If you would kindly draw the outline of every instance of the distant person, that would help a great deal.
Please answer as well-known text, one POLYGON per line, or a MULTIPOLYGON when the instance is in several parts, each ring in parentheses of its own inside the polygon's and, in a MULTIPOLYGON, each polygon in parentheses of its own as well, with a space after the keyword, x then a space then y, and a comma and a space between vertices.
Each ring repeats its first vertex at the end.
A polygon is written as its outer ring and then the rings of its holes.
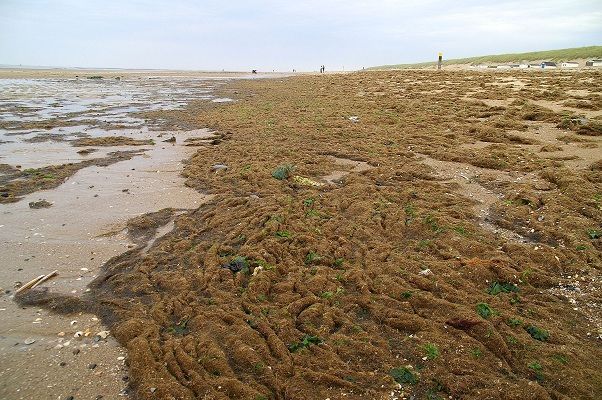
POLYGON ((257 74, 257 70, 255 69, 253 69, 252 72, 252 74, 257 74))

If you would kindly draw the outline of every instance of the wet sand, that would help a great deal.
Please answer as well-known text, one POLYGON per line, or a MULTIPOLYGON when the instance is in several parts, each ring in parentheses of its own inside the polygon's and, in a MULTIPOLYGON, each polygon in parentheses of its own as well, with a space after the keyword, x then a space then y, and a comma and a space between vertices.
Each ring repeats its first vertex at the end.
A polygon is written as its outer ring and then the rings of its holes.
MULTIPOLYGON (((65 398, 115 399, 127 395, 128 373, 124 363, 126 354, 110 333, 106 338, 96 335, 108 329, 94 315, 80 313, 68 316, 57 315, 38 308, 21 308, 13 301, 12 296, 18 286, 39 275, 58 270, 58 276, 40 286, 58 293, 79 295, 87 291, 87 284, 97 276, 102 265, 108 260, 132 248, 135 244, 128 235, 126 222, 133 217, 167 208, 182 209, 195 209, 210 198, 185 186, 181 173, 184 161, 199 148, 187 146, 186 139, 210 139, 215 136, 207 130, 183 131, 151 131, 145 127, 108 130, 105 123, 102 128, 86 125, 49 129, 2 131, 6 143, 0 144, 0 162, 25 170, 106 157, 110 152, 135 150, 141 153, 130 159, 103 167, 91 165, 79 170, 52 189, 36 191, 11 204, 0 204, 0 263, 3 267, 0 273, 0 315, 3 321, 0 331, 0 355, 3 361, 0 370, 0 397, 4 399, 65 398), (156 142, 142 146, 87 146, 97 150, 87 155, 77 153, 82 149, 71 142, 80 138, 101 139, 123 136, 129 139, 156 142), (51 204, 50 208, 32 209, 28 204, 43 199, 51 204), (162 142, 172 138, 176 141, 162 142)), ((47 96, 64 96, 60 82, 53 82, 47 96)), ((26 105, 32 98, 24 91, 10 94, 26 105)), ((56 115, 45 115, 52 118, 74 110, 71 106, 56 115)), ((11 112, 10 121, 18 126, 20 119, 11 112)), ((166 234, 173 227, 173 223, 163 228, 160 234, 166 234)), ((36 115, 31 119, 44 118, 43 107, 36 115)), ((0 119, 9 115, 0 109, 0 119)), ((83 113, 99 111, 80 108, 83 113)), ((20 110, 25 116, 32 111, 20 110)))

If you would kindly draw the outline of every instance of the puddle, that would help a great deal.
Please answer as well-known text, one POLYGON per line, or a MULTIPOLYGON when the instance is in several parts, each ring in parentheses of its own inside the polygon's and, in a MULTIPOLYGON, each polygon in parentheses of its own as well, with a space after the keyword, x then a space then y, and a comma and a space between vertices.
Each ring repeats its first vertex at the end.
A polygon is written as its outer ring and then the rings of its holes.
POLYGON ((125 77, 121 79, 87 79, 83 78, 67 79, 0 79, 0 90, 3 94, 0 104, 0 121, 40 121, 66 117, 72 121, 88 120, 92 119, 103 122, 130 125, 142 124, 143 120, 128 115, 129 113, 181 108, 193 100, 208 100, 214 98, 211 94, 215 88, 223 85, 229 78, 215 78, 197 79, 159 76, 151 79, 141 79, 137 77, 125 77))
POLYGON ((106 130, 83 125, 70 127, 54 128, 49 130, 29 132, 22 132, 18 135, 7 135, 6 131, 0 130, 0 141, 10 137, 11 143, 0 144, 0 163, 12 165, 20 165, 22 169, 33 168, 39 168, 47 166, 78 162, 93 159, 106 157, 109 153, 122 150, 141 150, 153 147, 153 145, 135 146, 96 146, 74 147, 69 141, 84 137, 114 137, 121 136, 139 140, 147 140, 151 139, 155 141, 155 146, 167 145, 161 141, 174 136, 180 141, 199 138, 206 139, 212 137, 207 131, 201 130, 184 132, 176 131, 151 131, 147 128, 137 129, 106 130), (54 137, 47 141, 33 143, 29 141, 40 136, 54 137), (95 148, 94 152, 86 155, 77 152, 89 148, 95 148))

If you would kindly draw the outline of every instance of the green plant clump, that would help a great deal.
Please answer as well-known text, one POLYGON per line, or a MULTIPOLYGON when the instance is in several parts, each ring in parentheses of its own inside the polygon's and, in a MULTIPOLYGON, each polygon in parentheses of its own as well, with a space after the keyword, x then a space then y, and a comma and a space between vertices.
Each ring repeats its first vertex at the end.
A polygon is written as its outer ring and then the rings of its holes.
POLYGON ((308 348, 313 344, 316 345, 323 343, 323 340, 316 336, 306 335, 299 342, 295 343, 289 345, 288 348, 290 352, 295 352, 301 349, 308 348))
POLYGON ((412 371, 405 367, 395 368, 391 370, 389 374, 397 383, 402 384, 410 384, 414 385, 414 384, 418 383, 418 377, 412 371))
POLYGON ((519 287, 516 285, 512 283, 508 282, 500 282, 494 281, 490 286, 487 291, 489 295, 496 295, 503 292, 504 293, 519 292, 519 287))
POLYGON ((482 318, 487 319, 493 315, 494 315, 495 311, 486 303, 478 303, 476 307, 477 312, 482 318))
POLYGON ((272 173, 272 177, 279 180, 283 180, 288 179, 290 175, 294 168, 292 165, 282 165, 276 168, 272 173))
POLYGON ((276 236, 280 238, 290 238, 293 236, 291 232, 286 230, 284 231, 279 231, 275 233, 275 237, 276 236))
POLYGON ((309 251, 311 252, 308 252, 305 258, 305 264, 308 265, 318 261, 321 259, 321 256, 317 253, 313 251, 309 251))
POLYGON ((189 331, 188 324, 188 319, 184 319, 179 322, 168 328, 168 332, 172 334, 184 336, 182 335, 186 335, 189 331))
POLYGON ((435 359, 440 355, 438 347, 434 344, 430 343, 427 343, 424 348, 428 359, 431 360, 435 359))
POLYGON ((602 230, 599 230, 591 229, 587 231, 589 237, 593 240, 597 239, 602 238, 602 230))
POLYGON ((530 325, 525 327, 525 329, 530 335, 533 339, 540 341, 547 341, 549 337, 549 332, 545 330, 539 328, 533 325, 530 325))
POLYGON ((535 376, 535 379, 539 382, 543 381, 543 376, 542 372, 543 368, 539 362, 533 362, 528 365, 528 369, 532 370, 535 376))

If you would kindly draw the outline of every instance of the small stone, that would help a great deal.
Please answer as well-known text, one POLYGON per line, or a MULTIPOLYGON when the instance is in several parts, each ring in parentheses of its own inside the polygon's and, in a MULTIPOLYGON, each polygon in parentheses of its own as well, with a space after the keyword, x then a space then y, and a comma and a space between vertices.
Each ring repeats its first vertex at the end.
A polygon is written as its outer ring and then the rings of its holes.
POLYGON ((72 351, 73 355, 76 355, 80 353, 80 350, 79 349, 75 349, 72 351))
POLYGON ((65 336, 65 332, 60 332, 56 335, 60 337, 64 337, 65 336))
POLYGON ((58 364, 62 367, 66 366, 68 364, 65 362, 61 362, 58 364))
POLYGON ((228 168, 228 166, 224 164, 214 164, 213 166, 212 164, 211 170, 217 172, 223 170, 227 170, 228 168))
POLYGON ((150 389, 151 394, 152 393, 154 393, 157 389, 158 388, 152 387, 150 389))
POLYGON ((124 356, 121 356, 117 358, 118 361, 122 361, 126 359, 125 358, 124 356))
POLYGON ((24 344, 29 345, 30 345, 36 342, 36 340, 32 338, 27 338, 26 340, 25 338, 24 344))
POLYGON ((64 399, 66 400, 74 400, 74 396, 69 396, 64 399))
POLYGON ((78 332, 75 332, 74 336, 75 338, 79 338, 83 336, 85 334, 81 331, 76 331, 78 332))
POLYGON ((91 369, 92 370, 96 368, 97 366, 97 364, 93 363, 92 363, 88 365, 88 369, 91 369))

